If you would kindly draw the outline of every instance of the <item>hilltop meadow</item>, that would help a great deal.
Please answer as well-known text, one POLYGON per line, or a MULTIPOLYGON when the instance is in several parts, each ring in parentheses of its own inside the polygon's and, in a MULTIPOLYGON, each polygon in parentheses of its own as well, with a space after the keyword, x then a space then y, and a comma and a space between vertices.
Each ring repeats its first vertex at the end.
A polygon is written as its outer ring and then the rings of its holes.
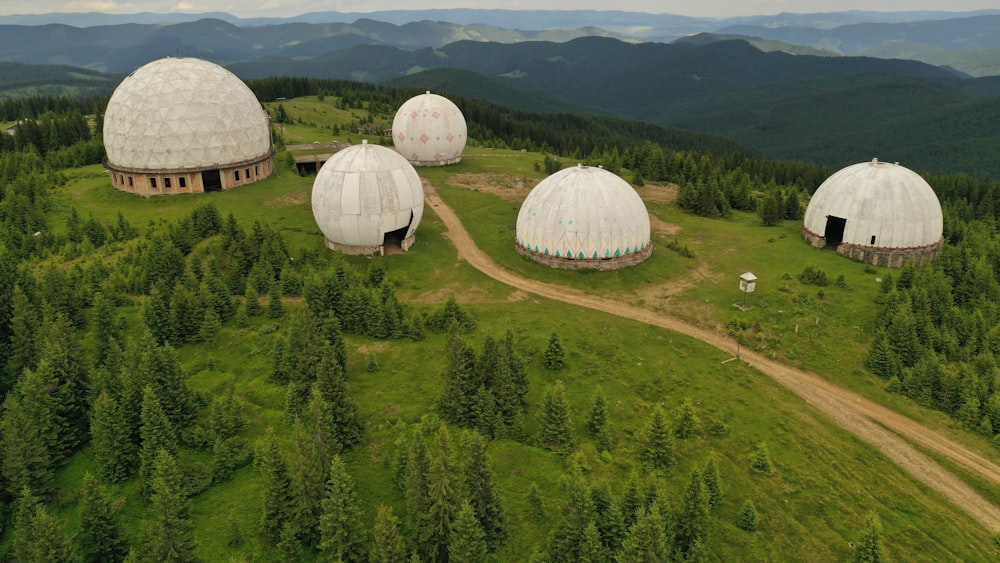
MULTIPOLYGON (((64 429, 49 435, 65 454, 25 471, 3 470, 6 520, 1 548, 9 556, 32 558, 46 544, 67 559, 94 558, 92 506, 104 506, 122 541, 108 548, 107 556, 211 561, 386 560, 542 561, 662 555, 676 560, 850 560, 875 544, 892 560, 990 560, 1000 553, 992 531, 753 367, 733 359, 738 344, 842 384, 921 422, 993 461, 999 457, 988 436, 969 431, 945 412, 910 400, 864 366, 880 325, 875 304, 894 272, 857 263, 805 243, 794 218, 764 226, 756 210, 725 207, 715 219, 681 207, 679 185, 647 176, 636 188, 651 214, 654 252, 646 262, 614 273, 551 270, 515 254, 513 242, 517 209, 552 159, 568 167, 590 158, 472 138, 459 165, 417 171, 457 214, 478 245, 503 267, 517 274, 667 314, 732 338, 731 353, 673 332, 538 296, 498 283, 462 261, 440 218, 427 205, 411 250, 382 257, 341 256, 326 250, 309 206, 313 175, 300 175, 284 145, 358 141, 357 124, 391 122, 389 108, 323 94, 265 103, 269 113, 288 116, 277 134, 276 175, 225 193, 143 199, 113 190, 102 166, 90 164, 3 178, 13 186, 6 201, 40 177, 52 183, 31 193, 43 204, 25 237, 7 241, 2 261, 11 274, 12 318, 32 318, 41 336, 33 354, 8 353, 28 369, 5 380, 12 397, 4 406, 4 465, 12 464, 14 439, 25 432, 9 413, 30 407, 33 377, 61 358, 78 368, 84 416, 93 426, 103 397, 132 404, 135 457, 110 463, 106 444, 83 431, 74 447, 66 446, 64 429), (524 376, 509 412, 502 386, 474 388, 464 415, 452 410, 455 375, 466 360, 476 373, 489 369, 492 346, 506 350, 496 378, 524 376), (331 442, 319 437, 324 403, 338 416, 331 442), (758 275, 757 292, 744 296, 737 283, 745 270, 758 275), (807 267, 839 282, 825 286, 801 281, 807 267), (46 486, 28 501, 17 484, 46 486), (65 357, 51 351, 57 342, 74 343, 65 357), (137 388, 129 369, 146 374, 137 388), (157 533, 180 522, 174 537, 157 533), (194 322, 184 308, 201 308, 194 322), (165 453, 146 452, 154 440, 165 453)), ((996 504, 995 485, 950 465, 949 469, 996 504)), ((753 204, 773 189, 807 198, 805 185, 751 185, 753 204)), ((49 405, 67 420, 73 412, 60 402, 49 405)), ((635 171, 622 164, 621 175, 633 181, 635 171)))

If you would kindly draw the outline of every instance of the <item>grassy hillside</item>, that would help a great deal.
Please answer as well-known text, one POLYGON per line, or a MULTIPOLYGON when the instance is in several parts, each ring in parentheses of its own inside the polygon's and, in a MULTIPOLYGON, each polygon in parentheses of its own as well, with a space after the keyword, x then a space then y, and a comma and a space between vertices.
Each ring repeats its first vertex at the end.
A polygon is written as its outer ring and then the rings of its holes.
MULTIPOLYGON (((434 212, 426 207, 413 249, 381 259, 409 309, 430 313, 452 295, 479 323, 469 340, 478 350, 484 337, 513 330, 518 351, 528 359, 529 407, 525 423, 528 436, 538 428, 543 392, 558 379, 565 383, 578 449, 569 459, 519 441, 500 439, 489 444, 491 464, 511 526, 511 538, 496 556, 501 561, 526 561, 558 525, 565 496, 559 480, 571 463, 585 466, 587 481, 620 496, 631 474, 650 482, 677 508, 692 469, 702 468, 711 451, 718 455, 726 501, 712 513, 708 549, 713 560, 846 560, 869 510, 882 517, 886 552, 893 560, 987 560, 998 555, 990 533, 942 498, 897 469, 875 450, 838 428, 768 378, 714 348, 667 331, 532 296, 497 283, 460 261, 434 212), (704 428, 696 438, 677 441, 679 464, 670 472, 645 472, 637 464, 637 439, 653 405, 662 402, 671 418, 684 399, 691 399, 704 428), (584 431, 585 415, 598 388, 608 397, 613 448, 601 455, 584 431), (566 369, 556 372, 542 366, 541 353, 554 330, 566 349, 566 369), (756 504, 762 525, 750 534, 735 527, 737 511, 747 497, 756 504), (749 471, 755 443, 766 442, 777 471, 768 477, 749 471), (526 495, 531 482, 539 486, 547 516, 533 520, 526 495), (712 423, 724 423, 728 433, 708 433, 712 423)), ((669 187, 648 186, 640 191, 653 217, 655 253, 646 263, 618 272, 567 272, 547 269, 514 254, 512 242, 518 201, 542 175, 534 170, 542 154, 469 148, 458 166, 418 170, 457 212, 482 248, 512 271, 672 313, 720 329, 734 317, 750 325, 753 345, 881 398, 883 393, 859 367, 861 349, 867 342, 871 311, 866 305, 877 288, 874 271, 802 242, 795 223, 766 229, 744 213, 729 221, 701 219, 678 211, 669 187), (847 288, 826 288, 823 294, 793 278, 810 262, 847 281, 847 288), (749 311, 737 312, 737 276, 748 269, 761 277, 749 311), (694 253, 691 259, 667 248, 674 239, 694 253)), ((393 463, 400 433, 432 410, 441 391, 446 335, 431 333, 422 343, 347 337, 349 387, 368 429, 363 443, 346 457, 359 491, 365 521, 371 523, 378 503, 387 503, 407 522, 402 492, 395 486, 393 463), (367 368, 373 356, 379 367, 367 368)), ((180 217, 208 201, 247 224, 258 219, 279 228, 295 258, 313 254, 321 265, 343 260, 363 273, 373 258, 340 257, 325 250, 308 206, 312 177, 299 177, 279 153, 275 177, 225 193, 145 199, 114 191, 101 167, 74 169, 52 212, 58 220, 72 207, 109 222, 121 211, 134 226, 180 217)), ((190 387, 212 396, 233 386, 251 423, 244 435, 253 442, 271 425, 287 441, 291 425, 284 414, 285 388, 268 381, 275 336, 288 324, 287 316, 277 320, 255 319, 248 328, 226 324, 214 343, 185 345, 179 349, 190 387)), ((265 480, 249 465, 192 499, 197 555, 204 560, 279 560, 279 553, 256 535, 265 480)), ((329 140, 331 128, 358 118, 327 99, 283 101, 290 115, 310 118, 285 129, 287 143, 329 140)), ((94 461, 86 448, 59 475, 58 514, 71 530, 79 520, 74 487, 94 461)), ((122 520, 131 539, 137 538, 148 509, 135 495, 135 481, 115 489, 123 497, 122 520)), ((139 298, 120 310, 132 328, 138 327, 139 298)), ((185 464, 207 463, 204 451, 183 450, 185 464)), ((988 451, 974 436, 965 438, 977 449, 988 451)), ((287 308, 301 306, 296 298, 286 299, 287 308)), ((116 248, 102 250, 111 260, 116 248)))

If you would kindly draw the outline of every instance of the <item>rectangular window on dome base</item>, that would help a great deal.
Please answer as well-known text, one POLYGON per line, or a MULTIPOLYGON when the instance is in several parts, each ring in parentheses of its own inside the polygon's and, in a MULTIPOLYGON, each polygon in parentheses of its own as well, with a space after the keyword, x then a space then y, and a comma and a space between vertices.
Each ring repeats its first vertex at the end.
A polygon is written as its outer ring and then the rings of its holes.
POLYGON ((186 188, 186 178, 184 177, 179 177, 178 179, 180 188, 186 188))
POLYGON ((165 176, 164 181, 164 188, 169 189, 172 187, 171 178, 165 176))
POLYGON ((875 245, 876 241, 876 236, 874 235, 872 236, 871 237, 870 244, 873 245, 875 245))
POLYGON ((236 182, 240 181, 240 172, 239 170, 235 170, 234 173, 234 177, 236 182))
POLYGON ((150 187, 153 188, 157 188, 157 181, 155 177, 150 177, 149 179, 150 187))

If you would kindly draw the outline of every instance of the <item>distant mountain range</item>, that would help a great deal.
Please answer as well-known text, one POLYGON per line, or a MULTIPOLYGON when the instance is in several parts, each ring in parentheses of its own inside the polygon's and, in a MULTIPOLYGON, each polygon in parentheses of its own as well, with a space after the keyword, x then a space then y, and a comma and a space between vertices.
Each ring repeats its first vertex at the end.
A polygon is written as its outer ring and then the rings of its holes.
MULTIPOLYGON (((0 98, 60 91, 76 95, 110 93, 124 74, 152 59, 178 54, 209 59, 224 65, 244 79, 282 75, 345 79, 414 87, 485 100, 530 112, 610 115, 721 136, 774 158, 814 161, 835 167, 876 157, 936 172, 963 172, 1000 178, 1000 76, 974 78, 950 66, 940 67, 916 61, 844 55, 834 49, 871 50, 880 37, 895 33, 901 43, 921 41, 953 54, 947 47, 969 45, 981 52, 998 48, 1000 33, 990 35, 1000 16, 986 14, 945 20, 937 26, 922 23, 836 24, 859 15, 786 16, 786 30, 773 29, 773 38, 742 39, 740 35, 701 32, 668 43, 635 41, 603 28, 518 31, 493 26, 426 21, 398 24, 365 19, 344 23, 280 23, 254 27, 212 18, 173 24, 119 24, 89 28, 52 24, 36 26, 0 26, 0 59, 23 61, 0 63, 0 98), (812 46, 801 45, 807 34, 792 22, 826 26, 812 46), (35 66, 31 61, 69 66, 35 66)), ((762 21, 729 26, 728 31, 745 32, 762 21)), ((582 12, 576 21, 585 22, 589 12, 582 12)))
POLYGON ((135 14, 69 13, 0 16, 0 60, 40 64, 66 64, 110 72, 127 72, 147 61, 176 53, 204 57, 223 64, 251 61, 264 56, 312 57, 352 45, 373 44, 407 48, 438 47, 460 40, 503 42, 545 41, 562 42, 586 36, 614 37, 627 41, 669 42, 702 33, 744 38, 763 49, 798 52, 807 47, 834 55, 859 55, 916 60, 949 67, 973 76, 1000 75, 1000 9, 971 12, 878 12, 856 11, 815 14, 784 14, 720 19, 615 11, 493 10, 449 9, 371 12, 319 12, 284 18, 239 18, 226 13, 180 14, 135 14))

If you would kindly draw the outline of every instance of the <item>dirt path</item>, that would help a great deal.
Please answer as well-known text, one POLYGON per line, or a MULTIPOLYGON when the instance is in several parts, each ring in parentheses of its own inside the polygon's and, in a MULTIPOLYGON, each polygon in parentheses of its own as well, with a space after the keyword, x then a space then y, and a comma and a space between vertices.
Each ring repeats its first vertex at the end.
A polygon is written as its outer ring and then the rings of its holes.
MULTIPOLYGON (((1000 509, 933 460, 909 444, 906 439, 951 460, 994 484, 1000 485, 1000 466, 940 434, 898 413, 817 375, 781 363, 744 349, 741 358, 782 385, 831 418, 840 426, 881 450, 888 458, 931 488, 941 493, 992 532, 1000 531, 1000 509)), ((501 283, 544 297, 635 320, 688 335, 730 353, 735 352, 735 343, 726 337, 690 324, 670 316, 581 292, 573 288, 532 280, 506 270, 478 248, 452 209, 445 204, 433 189, 425 185, 425 200, 441 219, 447 230, 445 234, 457 248, 459 258, 501 283)))

